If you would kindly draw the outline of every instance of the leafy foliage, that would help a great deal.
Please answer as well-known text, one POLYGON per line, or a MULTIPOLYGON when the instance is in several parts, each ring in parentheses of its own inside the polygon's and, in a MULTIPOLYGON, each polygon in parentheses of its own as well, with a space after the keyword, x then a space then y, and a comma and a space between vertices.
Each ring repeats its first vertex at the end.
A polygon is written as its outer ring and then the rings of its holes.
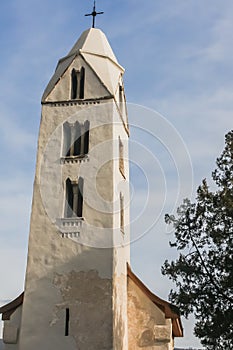
POLYGON ((162 268, 162 273, 176 283, 176 290, 171 290, 169 299, 180 308, 181 313, 186 317, 191 313, 195 313, 196 321, 194 332, 200 339, 203 345, 208 349, 220 350, 233 349, 233 315, 232 311, 233 301, 233 130, 226 135, 225 149, 222 154, 217 160, 217 168, 212 174, 217 187, 217 191, 210 191, 206 180, 199 186, 195 203, 191 203, 187 198, 177 210, 177 217, 170 215, 165 215, 165 221, 169 224, 173 224, 175 231, 175 242, 169 244, 180 252, 177 260, 170 262, 166 260, 162 268))

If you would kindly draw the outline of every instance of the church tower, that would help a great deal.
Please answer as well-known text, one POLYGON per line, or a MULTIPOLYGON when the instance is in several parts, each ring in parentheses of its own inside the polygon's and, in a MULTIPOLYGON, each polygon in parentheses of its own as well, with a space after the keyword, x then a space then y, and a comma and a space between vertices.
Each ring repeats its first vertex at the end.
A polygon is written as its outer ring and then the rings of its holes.
POLYGON ((128 349, 127 320, 127 264, 130 258, 129 245, 129 189, 128 140, 129 134, 123 80, 124 69, 119 64, 103 32, 99 29, 91 28, 83 33, 68 55, 59 60, 56 70, 42 96, 42 115, 39 136, 30 230, 28 258, 22 316, 18 343, 20 350, 65 350, 128 349))
MULTIPOLYGON (((143 348, 158 350, 174 350, 174 337, 183 337, 183 331, 178 309, 173 305, 153 294, 133 272, 130 267, 129 169, 128 154, 128 143, 129 133, 123 79, 124 70, 118 62, 103 32, 99 29, 91 28, 83 33, 69 53, 59 61, 56 69, 42 97, 42 111, 39 135, 31 217, 27 267, 24 293, 8 304, 0 307, 0 313, 4 322, 3 344, 0 339, 0 350, 139 350, 143 348)), ((93 20, 97 13, 93 11, 93 20)))

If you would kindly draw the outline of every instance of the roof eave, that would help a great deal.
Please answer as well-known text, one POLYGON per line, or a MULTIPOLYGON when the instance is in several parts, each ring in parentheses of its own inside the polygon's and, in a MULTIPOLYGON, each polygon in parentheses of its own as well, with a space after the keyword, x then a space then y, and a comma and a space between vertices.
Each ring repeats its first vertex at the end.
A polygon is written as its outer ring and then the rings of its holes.
POLYGON ((0 314, 2 314, 2 319, 3 321, 8 320, 10 320, 10 317, 17 308, 23 304, 24 296, 24 292, 23 292, 14 300, 7 304, 1 307, 0 308, 0 314))
POLYGON ((157 296, 150 291, 143 283, 132 271, 128 263, 127 266, 127 274, 144 293, 152 302, 164 312, 165 316, 166 319, 171 318, 172 320, 172 332, 174 337, 183 337, 183 329, 179 314, 178 309, 177 307, 162 299, 157 296))

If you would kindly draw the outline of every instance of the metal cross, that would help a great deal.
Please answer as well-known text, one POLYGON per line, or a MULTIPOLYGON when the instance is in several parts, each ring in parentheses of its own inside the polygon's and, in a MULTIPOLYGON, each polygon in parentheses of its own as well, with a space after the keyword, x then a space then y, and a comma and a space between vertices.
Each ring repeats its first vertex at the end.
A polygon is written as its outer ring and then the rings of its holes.
POLYGON ((96 3, 94 0, 94 4, 92 13, 84 15, 87 16, 91 16, 93 17, 93 21, 92 28, 95 28, 95 18, 96 16, 104 13, 105 12, 96 12, 96 3))

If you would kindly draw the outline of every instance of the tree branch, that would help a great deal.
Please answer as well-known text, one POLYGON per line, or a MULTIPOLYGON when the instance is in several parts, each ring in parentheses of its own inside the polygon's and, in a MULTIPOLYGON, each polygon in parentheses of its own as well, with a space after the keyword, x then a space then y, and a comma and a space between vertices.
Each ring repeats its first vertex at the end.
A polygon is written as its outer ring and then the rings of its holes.
POLYGON ((188 226, 188 233, 191 240, 201 261, 201 263, 207 275, 207 276, 214 287, 215 287, 219 294, 221 294, 223 298, 229 301, 231 302, 229 303, 233 303, 233 299, 225 294, 215 281, 212 276, 207 267, 199 249, 191 233, 191 229, 190 225, 192 221, 190 220, 189 215, 190 215, 189 210, 187 210, 186 217, 187 222, 188 226))

